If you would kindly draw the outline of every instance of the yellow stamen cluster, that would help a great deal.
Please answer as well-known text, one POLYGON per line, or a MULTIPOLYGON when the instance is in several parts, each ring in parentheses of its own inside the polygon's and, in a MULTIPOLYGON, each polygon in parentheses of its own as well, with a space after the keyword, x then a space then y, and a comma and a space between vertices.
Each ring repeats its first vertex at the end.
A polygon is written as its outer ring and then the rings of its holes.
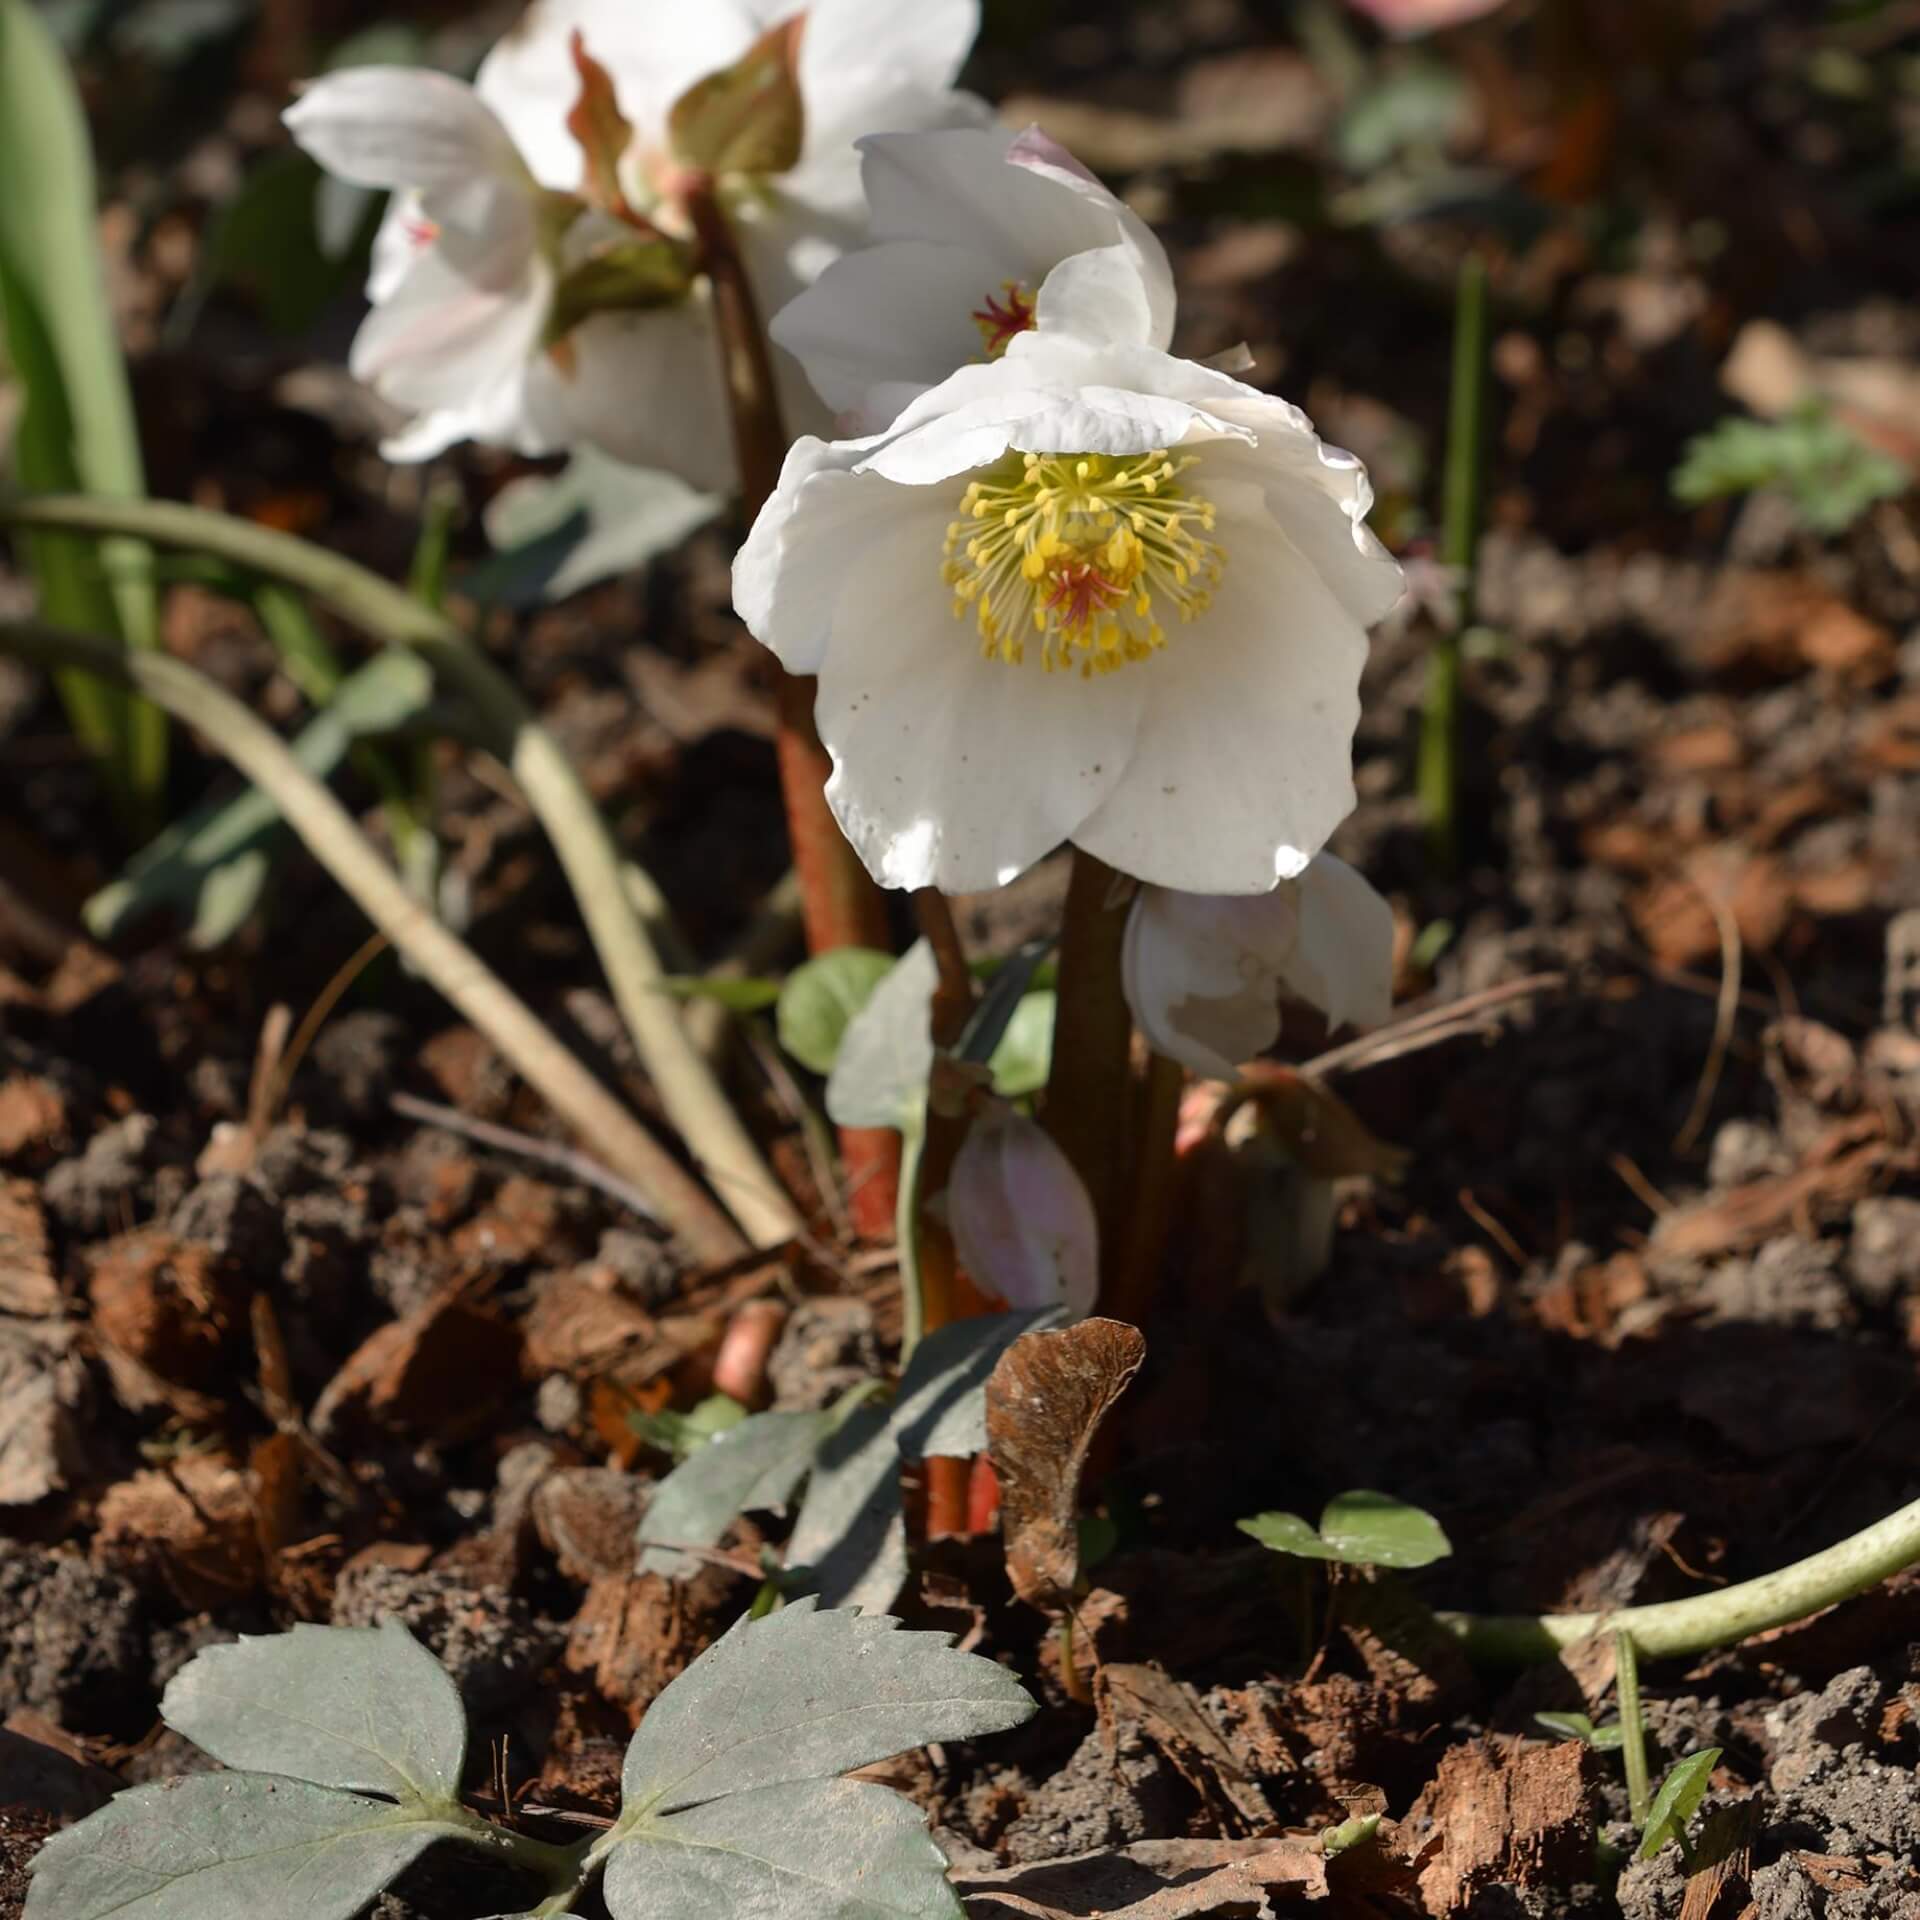
POLYGON ((1021 665, 1034 635, 1044 670, 1077 667, 1083 678, 1149 657, 1167 643, 1163 621, 1170 613, 1184 623, 1205 611, 1222 576, 1226 549, 1212 539, 1216 516, 1213 504, 1180 483, 1199 458, 1159 449, 1135 456, 1010 454, 968 485, 946 534, 942 577, 953 589, 956 618, 972 610, 984 657, 1021 665))

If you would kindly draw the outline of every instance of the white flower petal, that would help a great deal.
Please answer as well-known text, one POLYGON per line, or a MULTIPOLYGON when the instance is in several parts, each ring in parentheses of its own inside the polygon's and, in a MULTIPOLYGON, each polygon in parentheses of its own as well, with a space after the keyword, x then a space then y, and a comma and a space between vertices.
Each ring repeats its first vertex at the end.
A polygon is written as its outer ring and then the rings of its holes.
POLYGON ((1331 1025, 1378 1026, 1390 1016, 1393 1000, 1394 915, 1390 904, 1351 865, 1324 851, 1315 858, 1295 884, 1299 891, 1298 938, 1281 971, 1282 982, 1293 994, 1324 1011, 1331 1025))
POLYGON ((508 242, 493 256, 476 258, 460 271, 440 245, 422 252, 388 300, 372 309, 354 341, 350 362, 352 372, 393 402, 414 411, 468 407, 503 381, 516 378, 537 349, 550 291, 549 275, 537 258, 525 258, 508 242))
POLYGON ((953 368, 978 355, 982 340, 971 315, 985 294, 998 287, 994 260, 954 247, 919 241, 896 241, 849 254, 778 312, 769 330, 775 342, 804 366, 821 400, 836 410, 858 409, 876 384, 897 382, 922 389, 935 385, 953 368))
POLYGON ((952 503, 944 496, 894 494, 877 499, 870 520, 885 531, 847 571, 820 664, 815 720, 835 762, 827 796, 847 836, 882 885, 906 888, 934 885, 948 892, 984 891, 1003 884, 1071 836, 1108 793, 1126 762, 1147 690, 1142 674, 1048 674, 982 659, 972 625, 952 617, 938 574, 940 543, 952 503))
POLYGON ((366 294, 369 302, 377 305, 391 298, 420 254, 431 244, 431 236, 417 191, 403 191, 392 194, 372 244, 366 294))
POLYGON ((661 146, 671 105, 690 85, 740 58, 758 34, 750 9, 730 0, 696 0, 689 4, 642 4, 642 0, 534 0, 513 29, 489 52, 476 77, 476 90, 500 115, 541 184, 561 190, 576 189, 583 175, 583 155, 565 123, 579 97, 580 81, 571 53, 571 34, 580 31, 586 51, 610 74, 622 110, 645 146, 661 146))
POLYGON ((1138 256, 1125 245, 1117 244, 1070 255, 1052 268, 1041 284, 1035 303, 1035 326, 1071 334, 1084 340, 1162 345, 1171 328, 1171 310, 1166 311, 1164 334, 1156 316, 1138 256))
POLYGON ((1353 868, 1323 853, 1297 878, 1260 895, 1204 895, 1155 886, 1142 888, 1130 912, 1123 945, 1123 983, 1134 1018, 1155 1050, 1210 1078, 1232 1078, 1239 1064, 1268 1050, 1280 1032, 1279 997, 1283 989, 1326 1012, 1330 1025, 1379 1023, 1390 1013, 1394 917, 1386 901, 1353 868))
POLYGON ((1098 1295, 1098 1224, 1086 1187, 1062 1151, 1038 1124, 1004 1102, 994 1102, 974 1118, 952 1168, 948 1189, 948 1215, 960 1260, 975 1283, 999 1295, 1014 1310, 1042 1310, 1064 1303, 1077 1318, 1091 1312, 1098 1295))
POLYGON ((1223 579, 1203 617, 1172 630, 1164 652, 1113 677, 1152 680, 1136 751, 1113 795, 1075 834, 1076 844, 1127 873, 1158 884, 1212 893, 1261 893, 1302 870, 1354 806, 1350 748, 1358 716, 1358 679, 1368 650, 1364 628, 1266 512, 1262 497, 1243 480, 1220 485, 1208 469, 1205 490, 1219 508, 1219 537, 1228 551, 1223 579))
POLYGON ((331 173, 364 186, 397 189, 461 189, 481 179, 519 180, 525 175, 508 131, 468 84, 426 68, 368 66, 345 69, 312 82, 283 116, 297 143, 331 173))
POLYGON ((706 491, 726 490, 737 483, 720 354, 706 302, 692 299, 649 311, 596 314, 571 330, 558 354, 546 354, 529 399, 547 436, 560 445, 588 444, 627 464, 663 469, 706 491))
MULTIPOLYGON (((799 79, 809 121, 843 142, 868 131, 928 124, 926 118, 883 117, 878 109, 888 96, 918 89, 934 103, 949 89, 979 30, 979 0, 815 0, 807 8, 799 55, 799 79)), ((802 10, 790 0, 746 0, 766 27, 802 10)))

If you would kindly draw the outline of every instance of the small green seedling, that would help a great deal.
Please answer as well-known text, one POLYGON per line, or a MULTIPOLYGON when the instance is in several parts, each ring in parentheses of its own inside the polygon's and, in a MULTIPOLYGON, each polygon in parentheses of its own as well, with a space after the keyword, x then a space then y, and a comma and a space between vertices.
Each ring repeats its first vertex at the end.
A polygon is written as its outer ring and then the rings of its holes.
POLYGON ((898 1631, 894 1619, 800 1603, 737 1625, 657 1696, 624 1758, 621 1812, 609 1828, 564 1847, 485 1821, 459 1799, 467 1762, 466 1716, 447 1672, 401 1627, 308 1627, 204 1650, 167 1687, 163 1719, 227 1767, 134 1788, 47 1843, 34 1864, 26 1920, 246 1920, 297 1912, 303 1920, 351 1920, 436 1842, 474 1847, 499 1865, 507 1899, 515 1872, 545 1885, 536 1913, 559 1920, 598 1875, 612 1920, 724 1920, 749 1911, 763 1920, 841 1920, 884 1912, 929 1920, 961 1920, 961 1909, 920 1811, 888 1788, 839 1776, 930 1741, 968 1739, 1023 1723, 1036 1705, 1013 1675, 989 1660, 954 1650, 946 1634, 898 1631))
POLYGON ((1595 1751, 1617 1750, 1623 1745, 1626 1729, 1617 1721, 1598 1726, 1585 1714, 1566 1712, 1537 1712, 1534 1717, 1536 1722, 1547 1730, 1564 1738, 1576 1739, 1595 1751))
POLYGON ((744 1422, 749 1416, 747 1407, 725 1394, 715 1393, 702 1400, 690 1412, 682 1413, 672 1409, 649 1412, 636 1410, 627 1416, 629 1427, 648 1444, 682 1462, 721 1435, 744 1422))
POLYGON ((1348 1566, 1368 1566, 1407 1570, 1423 1567, 1451 1554, 1451 1544, 1437 1521, 1422 1509, 1370 1490, 1352 1490, 1336 1496, 1325 1507, 1317 1530, 1296 1513, 1269 1512, 1238 1522, 1240 1530, 1277 1552, 1299 1558, 1325 1561, 1348 1566))
POLYGON ((1713 1746, 1688 1755, 1669 1771, 1654 1797, 1645 1821, 1637 1857, 1644 1862, 1653 1859, 1671 1839, 1679 1848, 1684 1859, 1691 1858, 1685 1828, 1708 1790, 1711 1775, 1723 1749, 1713 1746))
POLYGON ((1321 1836, 1322 1851, 1329 1857, 1336 1856, 1353 1848, 1371 1843, 1376 1840, 1383 1816, 1377 1812, 1354 1816, 1336 1826, 1325 1829, 1321 1836))
POLYGON ((1773 422, 1731 417, 1690 441, 1670 483, 1676 499, 1690 505, 1767 488, 1784 494, 1807 529, 1819 535, 1842 533, 1878 501, 1906 492, 1914 477, 1901 461, 1866 443, 1815 398, 1773 422))

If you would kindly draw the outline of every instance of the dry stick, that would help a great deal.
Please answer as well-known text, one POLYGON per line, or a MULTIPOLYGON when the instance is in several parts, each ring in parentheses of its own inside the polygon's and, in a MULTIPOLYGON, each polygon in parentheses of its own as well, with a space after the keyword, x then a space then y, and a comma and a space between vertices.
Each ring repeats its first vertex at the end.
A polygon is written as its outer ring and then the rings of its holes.
MULTIPOLYGON (((779 671, 777 757, 809 952, 817 954, 847 946, 890 948, 885 899, 832 816, 824 793, 832 767, 814 720, 815 680, 779 671)), ((776 488, 788 447, 761 314, 732 229, 709 183, 686 196, 708 278, 723 356, 734 442, 746 514, 756 517, 776 488)), ((854 1224, 865 1237, 884 1238, 893 1228, 900 1170, 900 1137, 890 1129, 842 1129, 840 1138, 854 1224)))
POLYGON ((1743 975, 1743 947, 1737 923, 1725 899, 1690 872, 1682 874, 1708 908, 1714 920, 1721 950, 1722 976, 1716 1000, 1715 1022, 1709 1051, 1688 1114, 1673 1142, 1674 1151, 1684 1154, 1692 1149, 1710 1112, 1738 1017, 1743 975))
POLYGON ((793 1236, 798 1216, 715 1077, 682 1026, 677 1005, 658 985, 663 973, 653 942, 629 902, 623 861, 604 820, 572 764, 508 679, 471 645, 456 624, 376 574, 291 536, 179 503, 47 497, 7 504, 0 522, 82 533, 136 535, 155 544, 194 549, 303 589, 379 640, 413 649, 468 705, 555 847, 633 1044, 672 1124, 754 1246, 774 1246, 793 1236))
POLYGON ((1104 1287, 1110 1290, 1123 1237, 1124 1201, 1133 1181, 1131 1055, 1132 1020, 1122 985, 1121 955, 1129 904, 1115 870, 1076 847, 1063 919, 1055 1035, 1044 1109, 1044 1123, 1086 1185, 1099 1225, 1104 1287))
POLYGON ((583 1138, 593 1141, 615 1169, 646 1191, 699 1259, 718 1263, 743 1252, 742 1237, 703 1189, 471 950, 423 909, 328 788, 298 764, 279 737, 241 704, 186 664, 161 653, 130 653, 90 636, 72 635, 36 624, 0 624, 0 651, 51 669, 75 666, 129 683, 185 724, 195 728, 270 798, 313 854, 391 942, 480 1031, 583 1138))

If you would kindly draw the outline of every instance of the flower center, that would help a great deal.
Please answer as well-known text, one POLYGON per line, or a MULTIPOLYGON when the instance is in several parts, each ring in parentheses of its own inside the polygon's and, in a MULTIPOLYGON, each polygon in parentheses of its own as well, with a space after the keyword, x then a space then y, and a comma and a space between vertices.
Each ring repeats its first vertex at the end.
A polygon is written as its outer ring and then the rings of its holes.
POLYGON ((1222 576, 1226 549, 1210 538, 1217 514, 1212 503, 1179 483, 1199 458, 1159 450, 1131 456, 1009 454, 968 485, 945 538, 942 578, 953 588, 955 617, 972 608, 983 655, 1015 666, 1024 661, 1029 635, 1037 635, 1044 670, 1077 666, 1083 678, 1147 658, 1167 643, 1163 622, 1170 612, 1184 623, 1205 611, 1222 576))
POLYGON ((1032 295, 1021 281, 1009 280, 1002 283, 999 299, 989 293, 981 307, 972 310, 970 316, 980 331, 987 360, 1000 359, 1013 338, 1035 326, 1035 313, 1032 295))

